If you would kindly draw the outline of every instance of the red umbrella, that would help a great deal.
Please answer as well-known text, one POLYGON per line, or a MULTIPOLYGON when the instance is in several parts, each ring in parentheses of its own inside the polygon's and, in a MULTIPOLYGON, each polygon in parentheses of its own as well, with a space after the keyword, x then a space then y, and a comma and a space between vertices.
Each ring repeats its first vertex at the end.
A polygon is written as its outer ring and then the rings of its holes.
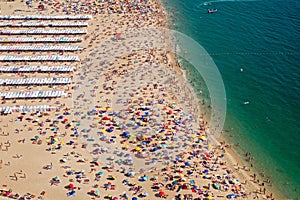
POLYGON ((160 191, 159 194, 161 196, 165 196, 166 194, 162 191, 160 191))
POLYGON ((106 116, 105 116, 101 119, 104 120, 109 120, 111 119, 106 116))

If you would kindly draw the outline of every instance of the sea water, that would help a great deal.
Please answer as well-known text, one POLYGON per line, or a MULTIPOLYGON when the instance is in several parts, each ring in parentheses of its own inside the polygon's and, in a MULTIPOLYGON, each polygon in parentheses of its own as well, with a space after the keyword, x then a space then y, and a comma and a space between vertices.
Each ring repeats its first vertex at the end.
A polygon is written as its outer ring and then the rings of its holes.
MULTIPOLYGON (((300 0, 285 0, 215 0, 210 2, 198 0, 165 0, 163 4, 171 16, 170 21, 172 28, 184 33, 193 38, 206 49, 216 64, 222 76, 226 88, 227 102, 227 115, 224 129, 232 131, 223 133, 232 143, 235 151, 241 158, 245 152, 251 152, 253 156, 256 170, 270 176, 274 186, 278 187, 288 198, 295 199, 300 196, 300 99, 300 0), (207 9, 217 8, 217 13, 208 14, 207 9)), ((189 76, 195 87, 202 87, 198 80, 204 80, 192 68, 188 66, 189 76)), ((200 98, 206 99, 209 94, 200 94, 200 98)))

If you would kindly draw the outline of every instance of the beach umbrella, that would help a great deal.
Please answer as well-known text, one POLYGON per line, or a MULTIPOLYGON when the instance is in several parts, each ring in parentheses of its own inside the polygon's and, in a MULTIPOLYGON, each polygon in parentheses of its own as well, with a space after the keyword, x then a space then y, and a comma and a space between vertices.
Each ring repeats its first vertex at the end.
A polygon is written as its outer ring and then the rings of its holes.
POLYGON ((237 196, 234 194, 228 194, 227 197, 228 199, 235 198, 237 196))
POLYGON ((190 166, 191 162, 190 161, 186 161, 188 162, 185 162, 185 166, 190 166))
POLYGON ((178 180, 176 180, 172 182, 172 185, 177 185, 178 184, 178 180))
POLYGON ((136 197, 132 197, 132 200, 138 200, 138 198, 136 197))
POLYGON ((125 137, 129 137, 130 135, 130 133, 126 131, 123 133, 125 137))
POLYGON ((200 138, 198 139, 205 140, 206 140, 206 137, 203 135, 202 135, 198 137, 200 138))
POLYGON ((101 119, 104 120, 109 120, 111 119, 106 116, 105 116, 101 119))
POLYGON ((151 150, 153 151, 157 151, 158 149, 158 147, 155 147, 151 150))
POLYGON ((136 151, 141 151, 141 148, 140 147, 136 147, 135 150, 136 151))
POLYGON ((107 130, 106 131, 110 133, 114 131, 115 130, 111 127, 107 130))
POLYGON ((101 171, 96 174, 98 175, 103 175, 103 172, 101 171))

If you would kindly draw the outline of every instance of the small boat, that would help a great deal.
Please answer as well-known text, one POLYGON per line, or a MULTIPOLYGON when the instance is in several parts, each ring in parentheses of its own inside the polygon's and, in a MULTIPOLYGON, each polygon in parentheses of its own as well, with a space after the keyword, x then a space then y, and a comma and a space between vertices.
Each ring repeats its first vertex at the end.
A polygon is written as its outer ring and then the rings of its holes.
POLYGON ((208 14, 211 14, 217 12, 217 9, 208 9, 208 14))
POLYGON ((244 103, 242 104, 246 105, 250 103, 249 101, 244 101, 244 103))

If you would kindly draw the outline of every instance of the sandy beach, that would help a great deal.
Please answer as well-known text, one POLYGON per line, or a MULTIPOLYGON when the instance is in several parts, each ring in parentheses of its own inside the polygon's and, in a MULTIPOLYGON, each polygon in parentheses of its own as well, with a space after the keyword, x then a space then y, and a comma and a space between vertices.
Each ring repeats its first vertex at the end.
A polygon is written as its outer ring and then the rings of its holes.
POLYGON ((64 62, 59 60, 34 62, 16 61, 1 61, 1 67, 16 66, 20 68, 27 66, 72 66, 74 70, 63 72, 56 68, 51 72, 31 69, 27 72, 11 71, 0 73, 0 79, 31 79, 49 79, 40 85, 25 82, 20 85, 3 83, 0 91, 7 94, 1 98, 1 107, 11 108, 11 112, 0 114, 0 199, 146 199, 276 199, 280 199, 270 190, 271 184, 267 176, 255 172, 250 168, 243 165, 226 142, 209 139, 209 125, 204 118, 199 107, 199 101, 188 86, 183 74, 174 58, 173 54, 163 49, 156 49, 145 41, 145 48, 134 50, 128 47, 139 46, 139 40, 130 40, 130 34, 139 29, 146 30, 150 28, 167 28, 167 15, 157 0, 123 1, 47 1, 24 1, 0 2, 1 16, 6 15, 70 16, 91 15, 91 19, 30 20, 26 19, 12 20, 2 19, 0 23, 17 24, 24 23, 59 22, 66 25, 62 27, 55 27, 48 25, 28 27, 12 26, 1 27, 2 30, 87 30, 87 34, 43 35, 5 35, 1 34, 0 38, 63 38, 83 38, 72 42, 2 42, 0 46, 35 46, 39 48, 43 46, 78 46, 83 49, 72 51, 57 50, 33 51, 24 51, 13 48, 9 51, 1 51, 0 56, 78 56, 80 61, 64 62), (31 97, 29 93, 33 91, 63 91, 64 95, 40 97, 31 97), (8 92, 28 92, 28 97, 9 98, 8 92), (56 83, 58 78, 70 78, 72 83, 56 83), (67 25, 76 22, 88 23, 87 27, 67 25), (17 111, 21 106, 28 106, 22 111, 17 111))

